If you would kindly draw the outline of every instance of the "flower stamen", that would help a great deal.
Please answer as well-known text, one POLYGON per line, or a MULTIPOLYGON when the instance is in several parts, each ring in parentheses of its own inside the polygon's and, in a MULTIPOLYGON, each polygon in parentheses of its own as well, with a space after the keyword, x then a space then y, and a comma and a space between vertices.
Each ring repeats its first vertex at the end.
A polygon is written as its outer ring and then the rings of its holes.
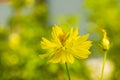
POLYGON ((66 41, 66 34, 60 34, 59 36, 59 40, 60 40, 62 44, 66 41))

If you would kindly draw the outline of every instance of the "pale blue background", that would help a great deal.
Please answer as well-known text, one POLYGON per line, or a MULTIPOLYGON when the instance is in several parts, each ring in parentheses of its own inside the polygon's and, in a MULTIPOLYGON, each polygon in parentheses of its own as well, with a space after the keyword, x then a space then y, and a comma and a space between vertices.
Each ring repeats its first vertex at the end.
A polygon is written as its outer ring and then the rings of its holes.
MULTIPOLYGON (((74 15, 78 18, 79 22, 78 20, 79 23, 75 24, 77 25, 81 28, 78 29, 80 29, 80 33, 83 34, 87 32, 85 32, 86 30, 85 31, 86 27, 85 29, 86 24, 85 26, 86 19, 83 6, 83 1, 85 0, 47 0, 48 4, 49 16, 49 23, 52 24, 57 24, 58 20, 57 19, 61 16, 65 16, 74 15)), ((12 10, 8 4, 0 4, 0 24, 5 25, 7 25, 7 23, 6 23, 10 16, 12 12, 12 10)))

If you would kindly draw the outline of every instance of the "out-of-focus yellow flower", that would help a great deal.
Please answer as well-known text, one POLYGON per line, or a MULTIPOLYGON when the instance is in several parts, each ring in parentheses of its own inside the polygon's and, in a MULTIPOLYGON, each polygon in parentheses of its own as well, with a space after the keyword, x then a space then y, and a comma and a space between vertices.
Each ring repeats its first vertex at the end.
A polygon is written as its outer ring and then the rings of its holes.
POLYGON ((50 58, 51 59, 47 62, 59 63, 58 62, 65 64, 63 63, 73 63, 74 61, 74 57, 81 59, 83 59, 87 58, 90 53, 89 48, 90 48, 92 44, 91 45, 91 41, 87 41, 87 39, 89 35, 90 34, 87 34, 83 36, 79 36, 78 33, 78 28, 73 29, 72 27, 70 31, 71 32, 64 33, 60 27, 56 25, 52 28, 52 37, 51 41, 48 40, 44 38, 42 38, 43 42, 42 40, 41 45, 42 49, 48 49, 48 53, 41 55, 42 58, 49 56, 50 58))
POLYGON ((99 30, 103 33, 103 37, 102 42, 101 42, 104 50, 108 50, 110 46, 110 43, 108 38, 107 35, 106 31, 103 29, 99 30))
POLYGON ((9 66, 14 66, 18 64, 19 62, 19 57, 17 55, 8 53, 4 53, 3 55, 2 53, 2 58, 1 59, 4 65, 9 66))
POLYGON ((11 49, 17 49, 19 47, 20 43, 20 38, 19 34, 15 33, 12 33, 9 37, 9 45, 11 49))

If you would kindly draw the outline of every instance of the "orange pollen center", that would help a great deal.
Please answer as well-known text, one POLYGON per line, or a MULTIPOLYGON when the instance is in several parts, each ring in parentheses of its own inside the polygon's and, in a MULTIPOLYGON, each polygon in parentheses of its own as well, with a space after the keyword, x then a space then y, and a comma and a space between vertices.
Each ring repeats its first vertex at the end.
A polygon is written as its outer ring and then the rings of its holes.
POLYGON ((59 39, 62 43, 65 42, 66 38, 66 34, 60 34, 59 37, 59 39))

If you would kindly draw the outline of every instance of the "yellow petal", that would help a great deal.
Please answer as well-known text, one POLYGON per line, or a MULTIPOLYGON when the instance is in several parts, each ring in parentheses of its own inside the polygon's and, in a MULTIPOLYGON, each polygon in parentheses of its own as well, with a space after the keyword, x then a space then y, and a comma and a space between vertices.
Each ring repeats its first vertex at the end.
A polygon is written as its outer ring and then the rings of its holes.
POLYGON ((59 39, 59 35, 63 34, 62 29, 56 25, 52 28, 52 36, 53 40, 57 45, 61 46, 61 43, 59 39))
POLYGON ((50 56, 50 58, 49 62, 57 63, 60 62, 61 53, 61 49, 57 50, 53 51, 55 52, 50 56))
POLYGON ((43 41, 41 43, 41 47, 44 49, 51 49, 56 47, 56 44, 44 38, 42 38, 43 41))
POLYGON ((79 48, 75 47, 70 49, 69 48, 68 53, 77 58, 82 59, 87 58, 90 53, 91 52, 87 49, 79 48))
POLYGON ((67 53, 66 57, 66 61, 67 63, 71 63, 71 65, 74 61, 74 59, 72 55, 68 53, 67 53))
POLYGON ((79 37, 79 41, 81 41, 82 42, 87 40, 89 36, 89 34, 85 34, 87 35, 81 36, 79 37))
POLYGON ((81 43, 78 42, 77 46, 76 44, 76 47, 85 49, 89 49, 92 45, 92 42, 90 41, 86 41, 81 43))
POLYGON ((67 39, 65 44, 68 46, 72 43, 72 41, 76 40, 78 37, 78 28, 72 29, 74 28, 71 28, 68 39, 67 39))
POLYGON ((90 53, 90 51, 86 50, 82 49, 84 50, 81 49, 79 50, 75 52, 74 52, 73 56, 74 56, 80 59, 84 59, 87 58, 90 53))
POLYGON ((78 35, 78 27, 76 27, 71 35, 74 37, 77 37, 78 35))
POLYGON ((59 62, 63 64, 67 62, 68 63, 73 63, 74 61, 74 59, 72 55, 63 51, 64 50, 57 50, 50 58, 49 62, 55 63, 59 63, 59 62))
POLYGON ((53 37, 57 37, 61 34, 63 34, 63 32, 61 28, 57 25, 54 25, 53 29, 52 27, 52 35, 53 37))

